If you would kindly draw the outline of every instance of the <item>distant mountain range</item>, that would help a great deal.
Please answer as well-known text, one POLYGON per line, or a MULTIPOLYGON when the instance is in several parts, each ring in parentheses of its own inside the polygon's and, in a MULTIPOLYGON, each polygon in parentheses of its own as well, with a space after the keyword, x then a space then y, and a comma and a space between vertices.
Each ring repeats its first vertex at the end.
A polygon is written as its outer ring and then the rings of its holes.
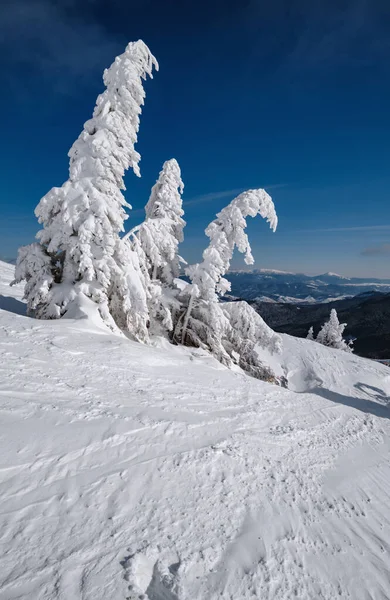
POLYGON ((368 278, 346 278, 334 273, 326 273, 316 276, 272 270, 262 269, 248 272, 242 271, 230 271, 226 277, 231 283, 231 295, 246 300, 256 300, 268 302, 276 302, 300 304, 307 304, 329 302, 333 300, 351 297, 367 292, 390 292, 390 279, 368 278))
POLYGON ((336 308, 340 322, 347 322, 345 337, 355 338, 354 345, 355 352, 362 356, 378 359, 390 359, 390 293, 367 292, 355 297, 321 304, 299 304, 276 303, 257 301, 250 301, 250 303, 263 318, 267 324, 277 331, 300 337, 306 337, 309 328, 312 324, 316 335, 322 324, 328 319, 331 308, 336 308))
POLYGON ((370 358, 383 359, 390 359, 390 279, 383 280, 376 278, 365 279, 361 278, 346 278, 334 273, 326 273, 316 276, 272 270, 261 269, 249 272, 241 271, 232 271, 227 276, 231 284, 230 299, 239 298, 248 301, 274 330, 300 337, 306 337, 309 328, 312 324, 316 333, 329 316, 331 308, 336 308, 340 321, 347 322, 346 337, 356 338, 354 345, 356 354, 370 358))

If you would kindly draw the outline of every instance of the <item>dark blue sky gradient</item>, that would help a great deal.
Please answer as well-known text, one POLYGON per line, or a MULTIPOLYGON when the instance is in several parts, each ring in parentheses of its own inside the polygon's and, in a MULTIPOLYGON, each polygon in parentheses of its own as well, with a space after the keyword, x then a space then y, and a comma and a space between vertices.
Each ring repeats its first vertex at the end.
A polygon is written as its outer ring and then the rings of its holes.
MULTIPOLYGON (((207 241, 203 232, 210 219, 243 188, 265 187, 273 197, 281 223, 275 235, 258 219, 248 225, 256 266, 315 273, 331 270, 345 275, 390 276, 389 130, 390 126, 390 4, 385 0, 198 1, 40 0, 3 0, 0 7, 0 65, 3 83, 0 104, 2 123, 0 257, 14 257, 19 245, 31 242, 39 226, 32 212, 42 195, 67 178, 67 152, 93 110, 96 97, 102 90, 102 72, 131 40, 144 39, 160 62, 160 72, 146 84, 147 93, 137 148, 142 156, 140 181, 131 173, 126 177, 127 197, 135 209, 126 225, 131 226, 142 220, 142 208, 164 160, 175 156, 182 168, 187 225, 182 253, 189 262, 198 260, 207 241)), ((240 257, 235 258, 234 267, 244 265, 240 257)))

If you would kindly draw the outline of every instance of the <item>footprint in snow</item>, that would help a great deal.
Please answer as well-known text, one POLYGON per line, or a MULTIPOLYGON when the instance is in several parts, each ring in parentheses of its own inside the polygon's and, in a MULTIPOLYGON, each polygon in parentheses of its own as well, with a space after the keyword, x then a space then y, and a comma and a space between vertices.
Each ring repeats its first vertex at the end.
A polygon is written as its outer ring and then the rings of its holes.
POLYGON ((290 425, 286 425, 284 426, 278 425, 276 426, 271 426, 269 430, 271 434, 276 435, 281 435, 290 433, 295 429, 290 425))

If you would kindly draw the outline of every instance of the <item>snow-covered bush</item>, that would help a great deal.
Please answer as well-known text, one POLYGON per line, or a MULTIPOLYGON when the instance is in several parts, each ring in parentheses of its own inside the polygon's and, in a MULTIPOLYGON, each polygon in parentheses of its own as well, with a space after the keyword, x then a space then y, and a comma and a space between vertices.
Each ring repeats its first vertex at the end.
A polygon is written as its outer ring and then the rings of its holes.
POLYGON ((15 270, 15 277, 11 284, 12 285, 21 281, 26 281, 24 295, 27 300, 27 314, 33 314, 39 318, 52 318, 50 311, 51 307, 45 301, 53 283, 56 278, 56 270, 61 271, 60 259, 58 259, 58 268, 51 258, 38 242, 30 245, 21 247, 18 254, 18 259, 15 270))
POLYGON ((149 283, 149 305, 151 330, 157 333, 171 331, 173 326, 172 313, 178 310, 180 306, 176 298, 177 291, 174 281, 180 274, 180 263, 185 261, 179 256, 178 249, 179 243, 183 241, 183 229, 185 225, 183 218, 184 212, 182 208, 182 195, 184 187, 179 166, 175 159, 171 159, 165 162, 155 185, 153 186, 149 200, 145 207, 146 217, 144 222, 127 234, 135 252, 140 253, 140 258, 148 271, 149 283))
POLYGON ((329 320, 325 322, 318 334, 316 340, 320 344, 349 352, 353 351, 351 342, 347 343, 343 338, 343 333, 347 323, 341 324, 339 321, 336 310, 332 308, 329 320))
POLYGON ((43 227, 37 234, 41 251, 34 245, 20 250, 18 261, 17 282, 24 278, 30 283, 26 287, 26 296, 29 307, 35 307, 38 317, 58 318, 64 314, 70 301, 78 294, 84 294, 98 304, 100 313, 104 320, 112 326, 114 321, 129 330, 137 338, 143 338, 147 335, 144 318, 136 325, 139 320, 134 314, 143 302, 142 281, 136 260, 118 237, 124 228, 124 221, 127 217, 125 209, 130 208, 121 191, 125 189, 123 175, 130 166, 138 177, 140 156, 135 149, 141 111, 145 96, 142 80, 152 75, 153 67, 158 68, 156 60, 142 41, 130 43, 125 50, 104 73, 103 79, 107 89, 98 97, 92 119, 86 122, 83 130, 69 152, 70 161, 69 178, 60 188, 54 187, 42 198, 34 213, 43 227), (45 269, 34 269, 34 259, 27 256, 30 252, 45 257, 45 269))
POLYGON ((306 339, 311 340, 313 341, 314 339, 314 333, 313 326, 311 326, 308 331, 306 338, 306 339))
MULTIPOLYGON (((181 295, 184 307, 176 323, 174 336, 175 340, 182 343, 206 348, 224 364, 232 365, 232 354, 230 350, 240 346, 239 337, 245 339, 246 331, 250 319, 244 319, 244 311, 240 308, 241 320, 236 321, 236 330, 232 332, 230 309, 224 310, 225 305, 219 304, 219 297, 230 289, 230 284, 224 277, 230 266, 230 262, 235 248, 244 253, 246 265, 254 263, 248 238, 245 232, 247 217, 260 215, 270 223, 271 230, 275 231, 277 224, 277 217, 272 199, 263 189, 246 191, 239 195, 217 215, 217 219, 211 222, 206 231, 206 235, 210 238, 210 242, 203 254, 203 262, 186 268, 186 273, 190 277, 191 285, 186 286, 181 295)), ((236 361, 249 366, 250 360, 243 357, 236 361)), ((245 345, 245 355, 251 354, 252 348, 248 351, 245 345)), ((244 354, 244 344, 241 344, 241 353, 244 354)))
POLYGON ((282 347, 282 342, 281 337, 270 328, 261 317, 247 302, 241 301, 235 302, 227 302, 221 305, 223 312, 228 317, 229 324, 223 344, 231 359, 235 362, 245 371, 256 378, 271 382, 276 382, 275 376, 271 369, 261 361, 256 350, 256 346, 266 348, 272 353, 281 353, 282 347))

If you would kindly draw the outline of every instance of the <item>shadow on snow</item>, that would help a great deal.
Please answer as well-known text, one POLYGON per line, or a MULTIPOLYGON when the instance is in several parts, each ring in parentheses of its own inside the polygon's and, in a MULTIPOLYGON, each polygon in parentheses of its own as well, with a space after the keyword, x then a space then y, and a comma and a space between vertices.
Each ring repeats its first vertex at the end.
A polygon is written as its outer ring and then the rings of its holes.
POLYGON ((368 395, 375 398, 375 400, 367 399, 351 396, 347 396, 324 388, 318 387, 311 389, 310 392, 333 402, 348 406, 367 414, 371 414, 378 417, 389 419, 390 417, 390 412, 389 408, 390 398, 379 388, 358 382, 355 386, 358 390, 362 391, 368 395))
POLYGON ((0 294, 0 309, 19 315, 26 316, 26 304, 12 297, 5 296, 0 294))

